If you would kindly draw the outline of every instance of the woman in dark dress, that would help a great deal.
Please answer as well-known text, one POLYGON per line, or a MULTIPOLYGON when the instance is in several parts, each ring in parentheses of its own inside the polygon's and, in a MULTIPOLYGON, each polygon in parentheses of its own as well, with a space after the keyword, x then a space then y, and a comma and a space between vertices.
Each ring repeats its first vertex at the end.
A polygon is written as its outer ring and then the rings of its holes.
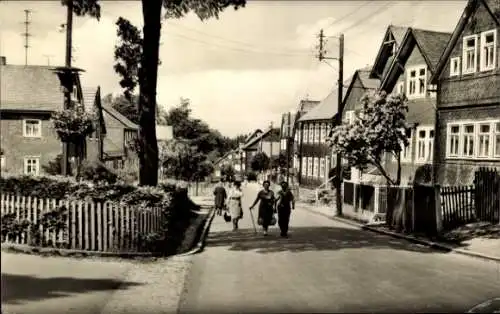
POLYGON ((263 232, 264 236, 267 236, 268 228, 273 218, 274 210, 275 199, 274 192, 270 188, 270 182, 267 180, 263 182, 263 189, 258 193, 256 198, 254 202, 250 208, 251 211, 259 201, 258 221, 260 225, 261 224, 263 228, 263 232))

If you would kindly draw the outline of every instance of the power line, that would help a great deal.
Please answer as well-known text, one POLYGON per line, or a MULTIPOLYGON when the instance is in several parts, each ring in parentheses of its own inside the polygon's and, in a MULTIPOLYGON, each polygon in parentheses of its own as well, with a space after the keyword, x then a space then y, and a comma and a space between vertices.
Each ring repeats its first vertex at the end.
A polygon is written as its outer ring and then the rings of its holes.
POLYGON ((196 42, 210 46, 215 47, 236 51, 248 53, 252 53, 268 55, 284 56, 301 57, 308 57, 313 56, 311 51, 311 54, 305 53, 285 53, 264 51, 252 50, 234 47, 229 46, 225 46, 202 40, 191 37, 176 33, 168 33, 168 35, 196 42))
POLYGON ((29 34, 29 26, 31 23, 29 19, 29 15, 32 11, 30 9, 26 9, 24 10, 25 14, 25 21, 23 22, 25 25, 25 31, 26 32, 22 33, 23 38, 24 36, 25 42, 24 46, 25 50, 25 65, 28 65, 28 50, 30 46, 29 45, 29 37, 32 36, 30 32, 29 34))
POLYGON ((348 26, 339 32, 341 33, 345 33, 345 32, 354 28, 366 22, 367 19, 372 19, 372 18, 389 9, 390 3, 389 1, 388 3, 387 3, 379 8, 375 11, 367 15, 355 22, 349 26, 348 26))
POLYGON ((353 15, 358 12, 358 10, 362 8, 371 3, 373 2, 371 1, 366 1, 366 2, 356 7, 354 10, 338 19, 333 21, 333 22, 329 24, 326 28, 328 28, 334 25, 335 24, 339 23, 349 17, 353 15))
MULTIPOLYGON (((202 35, 209 37, 215 38, 220 40, 250 47, 251 48, 255 48, 260 46, 258 45, 249 43, 237 40, 227 38, 212 34, 207 33, 193 28, 186 27, 186 26, 175 23, 169 22, 169 25, 171 25, 202 35)), ((304 49, 293 49, 283 48, 283 51, 292 52, 306 52, 306 50, 304 49)), ((280 51, 273 51, 276 52, 282 52, 280 51)))

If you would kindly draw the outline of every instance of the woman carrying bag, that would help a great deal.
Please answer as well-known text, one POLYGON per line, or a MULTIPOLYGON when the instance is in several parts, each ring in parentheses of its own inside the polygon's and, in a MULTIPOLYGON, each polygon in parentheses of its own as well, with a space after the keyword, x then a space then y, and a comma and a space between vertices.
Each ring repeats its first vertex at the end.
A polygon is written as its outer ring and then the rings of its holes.
POLYGON ((251 211, 259 201, 258 224, 263 227, 263 235, 266 236, 268 235, 268 226, 276 224, 276 220, 274 216, 274 211, 275 199, 274 192, 270 188, 270 183, 267 179, 263 183, 263 189, 258 193, 256 198, 254 202, 250 208, 251 211))
POLYGON ((232 188, 229 191, 227 201, 227 207, 229 211, 230 218, 228 220, 226 212, 224 216, 225 221, 232 220, 233 226, 233 231, 236 231, 238 228, 238 224, 239 220, 243 218, 243 213, 241 200, 243 196, 243 193, 241 187, 241 182, 235 181, 232 188))

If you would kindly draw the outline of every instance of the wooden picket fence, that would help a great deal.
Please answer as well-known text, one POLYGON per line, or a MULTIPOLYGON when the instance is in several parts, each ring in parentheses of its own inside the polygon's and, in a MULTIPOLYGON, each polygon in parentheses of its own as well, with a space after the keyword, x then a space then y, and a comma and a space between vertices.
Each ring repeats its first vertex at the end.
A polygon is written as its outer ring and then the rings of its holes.
POLYGON ((16 195, 0 194, 0 206, 2 218, 9 214, 17 222, 26 221, 30 223, 27 228, 12 240, 2 234, 2 242, 12 242, 18 244, 32 244, 36 233, 41 246, 105 252, 147 252, 145 236, 152 233, 160 231, 163 218, 161 208, 140 209, 110 202, 97 203, 85 201, 45 199, 16 195), (43 226, 43 222, 56 210, 66 208, 64 215, 58 216, 61 223, 59 228, 48 225, 43 226), (34 232, 33 228, 39 228, 38 232, 34 232))
POLYGON ((441 198, 441 205, 443 228, 445 230, 449 230, 471 222, 475 221, 475 207, 474 203, 475 197, 475 186, 446 186, 441 188, 440 192, 441 198))
POLYGON ((481 168, 475 173, 475 178, 474 182, 476 190, 476 213, 478 220, 493 223, 500 223, 500 173, 497 169, 481 168))

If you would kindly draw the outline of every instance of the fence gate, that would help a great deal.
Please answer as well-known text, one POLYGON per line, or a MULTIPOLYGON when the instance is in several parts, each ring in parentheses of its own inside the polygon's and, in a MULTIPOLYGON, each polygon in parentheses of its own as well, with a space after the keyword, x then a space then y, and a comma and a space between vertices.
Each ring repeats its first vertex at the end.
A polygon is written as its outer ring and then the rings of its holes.
POLYGON ((475 197, 476 211, 476 216, 478 220, 494 223, 500 223, 500 174, 496 169, 480 168, 475 174, 475 181, 474 181, 476 193, 475 197))

